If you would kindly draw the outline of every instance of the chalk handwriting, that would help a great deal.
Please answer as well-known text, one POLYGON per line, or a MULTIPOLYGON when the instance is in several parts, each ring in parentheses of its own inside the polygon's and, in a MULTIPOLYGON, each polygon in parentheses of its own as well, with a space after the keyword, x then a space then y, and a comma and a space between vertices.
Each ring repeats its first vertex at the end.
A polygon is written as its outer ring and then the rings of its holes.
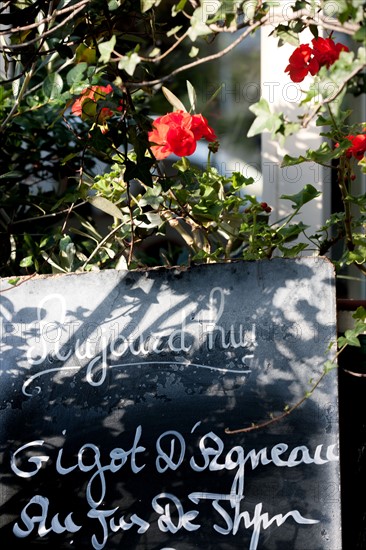
MULTIPOLYGON (((336 444, 319 444, 314 448, 303 444, 291 447, 283 440, 258 449, 236 444, 231 447, 214 431, 202 432, 202 424, 199 419, 188 434, 172 428, 157 435, 153 450, 144 441, 144 432, 141 424, 124 436, 123 446, 103 450, 93 442, 81 442, 71 454, 65 429, 63 433, 64 443, 53 449, 46 440, 37 438, 18 447, 11 453, 9 465, 14 475, 27 482, 45 469, 55 476, 65 477, 77 474, 85 495, 86 509, 77 515, 70 502, 66 513, 57 513, 57 496, 53 494, 54 502, 42 494, 34 494, 23 506, 13 525, 13 536, 23 539, 32 536, 75 534, 87 529, 92 549, 103 550, 111 536, 118 533, 123 537, 126 530, 143 536, 153 525, 168 536, 188 534, 205 529, 224 537, 235 536, 249 542, 246 550, 257 550, 262 533, 274 525, 279 528, 287 522, 308 526, 320 523, 318 518, 304 516, 300 509, 291 506, 270 516, 262 495, 253 502, 247 494, 248 475, 257 470, 259 479, 263 469, 323 467, 339 461, 336 444), (184 467, 194 472, 198 485, 178 494, 164 483, 162 492, 151 491, 144 505, 144 513, 132 511, 130 497, 108 506, 108 499, 124 479, 130 480, 151 469, 162 482, 166 473, 175 472, 184 467), (211 492, 207 480, 214 481, 219 471, 224 488, 215 484, 211 492), (204 472, 206 482, 200 491, 199 480, 204 472), (207 509, 213 520, 207 524, 207 509)), ((110 370, 131 368, 141 365, 153 368, 202 369, 245 376, 251 372, 259 332, 267 330, 241 318, 241 323, 226 323, 224 313, 227 290, 215 286, 193 315, 182 307, 180 320, 166 318, 155 331, 143 319, 141 327, 136 326, 127 308, 118 312, 124 323, 109 319, 105 329, 95 323, 88 334, 83 333, 78 320, 68 319, 66 300, 61 294, 49 294, 38 304, 36 321, 27 327, 30 344, 25 353, 28 366, 36 367, 22 385, 22 393, 29 398, 42 390, 33 383, 43 377, 65 371, 78 373, 82 369, 86 382, 93 387, 103 386, 110 370), (58 321, 47 322, 47 303, 58 310, 58 321), (210 355, 221 359, 212 364, 206 359, 212 349, 223 353, 210 355), (51 361, 57 364, 48 368, 51 361)), ((169 545, 160 550, 177 550, 169 545)), ((292 329, 292 336, 298 330, 295 325, 292 329)))
POLYGON ((72 518, 72 513, 69 513, 62 526, 57 513, 51 520, 50 528, 46 526, 49 504, 49 500, 42 496, 36 494, 22 510, 21 515, 22 524, 16 523, 13 528, 13 531, 16 537, 20 538, 24 538, 31 534, 38 523, 37 533, 41 538, 52 532, 57 534, 61 534, 65 532, 75 533, 81 529, 80 525, 75 524, 72 518), (28 509, 32 507, 33 511, 36 504, 39 509, 39 515, 28 513, 28 509))
POLYGON ((255 510, 252 519, 249 512, 240 510, 240 504, 237 502, 234 507, 234 519, 220 505, 218 500, 214 500, 213 505, 215 509, 225 521, 227 527, 223 527, 216 524, 212 527, 218 532, 224 535, 230 534, 237 535, 241 523, 243 523, 245 529, 253 528, 250 543, 249 550, 257 550, 261 529, 266 530, 274 523, 279 527, 291 517, 297 524, 302 524, 309 525, 319 523, 319 520, 312 519, 303 517, 298 510, 292 510, 284 514, 278 514, 270 518, 268 512, 262 513, 263 504, 259 503, 255 506, 255 510))
MULTIPOLYGON (((126 451, 121 448, 115 448, 110 451, 109 456, 110 462, 103 465, 101 462, 101 455, 100 450, 96 445, 89 443, 82 445, 77 454, 77 463, 71 466, 66 467, 62 466, 63 448, 58 451, 56 463, 56 472, 61 475, 66 475, 77 469, 83 473, 92 472, 86 487, 86 497, 89 505, 95 507, 99 505, 105 497, 106 491, 106 486, 105 473, 109 471, 115 473, 122 469, 129 459, 131 471, 136 474, 140 472, 145 466, 144 462, 138 465, 137 454, 143 453, 146 449, 138 444, 141 436, 141 426, 138 426, 135 433, 134 441, 130 449, 126 451), (84 455, 88 452, 88 458, 84 463, 84 455), (99 484, 99 495, 95 496, 97 489, 99 484)), ((18 456, 30 448, 43 447, 45 443, 43 440, 36 440, 20 447, 12 454, 10 464, 11 468, 16 475, 25 478, 29 478, 35 476, 41 468, 43 463, 47 462, 49 458, 44 455, 29 457, 28 462, 35 465, 28 471, 21 470, 17 465, 18 456)))
MULTIPOLYGON (((310 525, 320 523, 317 519, 306 518, 297 510, 293 510, 270 517, 268 513, 262 511, 263 503, 257 503, 252 518, 249 511, 240 509, 240 502, 235 503, 233 517, 219 502, 227 500, 223 494, 221 498, 215 498, 212 503, 212 507, 224 524, 214 523, 213 529, 221 535, 237 535, 241 526, 245 529, 252 529, 250 540, 249 550, 257 550, 261 529, 266 530, 274 523, 279 527, 291 518, 296 524, 310 525)), ((57 514, 50 521, 48 515, 49 500, 41 495, 35 495, 23 509, 21 513, 21 522, 16 522, 13 528, 14 535, 19 538, 24 538, 36 531, 37 535, 41 538, 52 532, 59 534, 66 532, 74 533, 80 530, 82 526, 75 524, 72 518, 73 512, 69 513, 62 525, 57 514), (34 505, 38 505, 40 512, 34 512, 34 505), (28 514, 28 508, 33 505, 32 512, 28 514), (51 527, 46 527, 49 521, 51 527)), ((182 529, 191 532, 200 529, 202 525, 193 521, 199 521, 199 510, 190 510, 185 512, 180 499, 173 494, 167 493, 161 493, 153 498, 151 505, 154 511, 160 515, 157 522, 160 532, 175 534, 182 529)), ((92 508, 87 513, 88 518, 98 520, 101 533, 93 533, 91 539, 92 547, 96 550, 102 550, 107 543, 110 534, 128 530, 135 526, 138 534, 144 534, 150 527, 150 523, 133 513, 126 521, 124 516, 119 516, 119 506, 111 510, 92 508)))
MULTIPOLYGON (((236 445, 228 449, 219 435, 212 431, 205 433, 197 439, 195 432, 202 426, 199 420, 194 425, 188 437, 176 430, 166 430, 155 439, 155 467, 157 474, 163 476, 165 472, 178 470, 184 464, 197 473, 225 471, 232 476, 227 492, 223 493, 197 490, 182 496, 169 492, 163 492, 153 496, 150 503, 151 509, 157 516, 157 526, 161 532, 174 534, 180 531, 194 532, 203 528, 200 518, 200 507, 202 502, 210 503, 212 510, 212 529, 221 535, 241 536, 242 531, 251 530, 248 550, 257 550, 261 533, 274 524, 280 528, 285 522, 292 521, 299 525, 311 525, 319 523, 319 519, 304 517, 299 509, 286 510, 271 517, 265 510, 263 502, 258 502, 253 509, 245 509, 246 498, 245 477, 247 471, 255 471, 258 467, 295 468, 311 465, 319 467, 339 460, 335 444, 324 445, 320 444, 313 449, 305 445, 291 447, 283 442, 257 449, 236 445), (188 444, 187 437, 195 438, 196 445, 188 444)), ((36 476, 43 468, 54 468, 56 475, 65 476, 78 470, 85 490, 86 501, 90 508, 85 516, 96 524, 90 541, 94 550, 102 550, 106 545, 110 535, 132 529, 138 534, 145 534, 151 526, 150 521, 134 513, 124 514, 119 510, 125 508, 123 503, 111 509, 105 508, 111 476, 127 477, 131 474, 138 475, 147 465, 147 459, 151 457, 143 443, 143 427, 138 425, 126 449, 116 447, 110 450, 107 459, 102 460, 102 453, 95 443, 82 443, 77 453, 77 458, 72 461, 64 455, 64 446, 58 449, 56 459, 51 459, 46 441, 37 439, 22 445, 11 454, 10 467, 16 476, 27 479, 36 476)), ((21 511, 20 518, 13 526, 13 532, 16 537, 23 538, 35 533, 42 538, 52 532, 56 534, 79 532, 83 527, 74 520, 74 512, 70 511, 64 518, 49 513, 50 501, 45 497, 38 494, 31 498, 21 511)))
POLYGON ((62 365, 44 369, 30 376, 23 385, 22 390, 23 394, 30 397, 42 391, 38 385, 31 392, 29 388, 38 378, 61 371, 78 371, 85 368, 85 381, 92 386, 101 386, 105 381, 109 369, 134 367, 138 364, 150 365, 153 369, 162 366, 194 368, 244 375, 251 373, 250 363, 257 345, 255 324, 240 323, 224 325, 220 322, 225 307, 225 291, 219 287, 215 287, 210 292, 207 309, 203 309, 195 321, 187 323, 187 315, 183 308, 181 324, 177 328, 161 329, 155 331, 140 329, 132 323, 128 323, 129 329, 127 334, 110 322, 110 333, 101 332, 100 327, 93 325, 94 332, 88 335, 83 333, 72 342, 72 329, 75 329, 75 322, 71 321, 71 328, 67 328, 66 303, 65 298, 59 294, 54 294, 44 297, 37 309, 37 319, 29 329, 38 335, 27 349, 26 356, 29 366, 43 365, 47 361, 58 362, 62 365), (232 366, 203 364, 190 361, 190 355, 199 349, 238 350, 243 349, 237 365, 232 366), (55 307, 55 303, 59 305, 60 318, 58 322, 49 322, 43 318, 43 308, 48 301, 55 307), (179 354, 179 360, 161 360, 165 354, 179 354), (135 357, 134 362, 119 360, 126 357, 135 357), (66 330, 67 342, 62 338, 63 330, 66 330), (158 361, 150 360, 154 356, 158 357, 158 361))

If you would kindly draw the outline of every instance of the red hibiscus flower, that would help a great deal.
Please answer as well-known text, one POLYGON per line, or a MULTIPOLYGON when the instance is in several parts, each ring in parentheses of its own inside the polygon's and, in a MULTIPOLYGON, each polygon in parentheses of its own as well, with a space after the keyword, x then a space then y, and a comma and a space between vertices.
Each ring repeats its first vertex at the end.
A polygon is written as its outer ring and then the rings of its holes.
POLYGON ((312 40, 313 49, 307 44, 303 44, 297 47, 289 59, 289 64, 284 71, 289 73, 290 77, 293 82, 302 82, 309 72, 313 76, 318 73, 318 72, 322 66, 326 66, 328 69, 339 57, 341 51, 349 51, 348 47, 341 43, 336 43, 330 38, 323 38, 319 37, 312 40))
POLYGON ((215 134, 214 130, 209 126, 206 118, 201 114, 197 115, 193 115, 191 122, 191 129, 197 141, 203 138, 210 142, 213 142, 217 140, 217 136, 215 134))
POLYGON ((203 138, 209 141, 213 141, 217 139, 213 130, 208 124, 207 120, 201 115, 192 115, 183 111, 176 111, 159 117, 154 120, 153 126, 153 130, 148 133, 149 142, 152 144, 151 149, 156 159, 161 160, 172 154, 182 157, 191 155, 195 152, 197 141, 203 138))
POLYGON ((351 135, 344 137, 351 142, 351 146, 346 150, 346 154, 348 158, 352 157, 352 156, 358 160, 361 160, 363 156, 366 152, 366 135, 364 132, 363 134, 351 135))
POLYGON ((312 57, 312 50, 308 44, 303 44, 297 47, 289 59, 289 65, 286 67, 285 72, 288 72, 292 81, 295 82, 302 82, 309 72, 311 75, 315 75, 319 69, 319 65, 317 61, 312 57))
POLYGON ((339 57, 341 51, 349 51, 348 47, 340 43, 336 43, 330 38, 323 38, 319 37, 312 40, 313 49, 313 53, 314 59, 318 62, 319 67, 326 66, 328 69, 339 57))

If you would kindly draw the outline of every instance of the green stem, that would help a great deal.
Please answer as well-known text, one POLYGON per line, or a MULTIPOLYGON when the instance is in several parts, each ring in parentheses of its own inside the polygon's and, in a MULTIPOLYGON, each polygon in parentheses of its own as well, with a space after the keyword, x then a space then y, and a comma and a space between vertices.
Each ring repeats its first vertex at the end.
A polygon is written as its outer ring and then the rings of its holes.
POLYGON ((190 164, 189 160, 185 157, 182 157, 182 161, 183 165, 185 171, 190 169, 190 164))
POLYGON ((208 153, 207 164, 207 171, 208 173, 211 167, 211 152, 209 149, 208 153))
POLYGON ((271 225, 273 227, 277 223, 283 222, 281 226, 277 228, 277 234, 282 229, 288 225, 292 220, 299 212, 301 207, 297 207, 292 214, 281 219, 280 222, 276 222, 271 225))
POLYGON ((91 260, 95 255, 114 234, 118 232, 119 229, 123 226, 125 222, 123 221, 101 240, 93 251, 88 258, 84 263, 81 269, 84 270, 91 260))
POLYGON ((352 233, 352 224, 351 226, 352 217, 350 204, 348 198, 348 191, 346 183, 347 174, 347 170, 349 161, 343 155, 340 160, 338 175, 338 184, 340 189, 342 201, 344 208, 345 216, 344 223, 346 238, 346 245, 348 250, 350 251, 354 250, 354 245, 352 233))
POLYGON ((0 127, 0 132, 4 131, 10 121, 15 115, 15 113, 19 107, 22 99, 26 91, 30 81, 34 73, 35 68, 37 64, 34 62, 31 67, 29 71, 26 73, 20 90, 12 108, 8 115, 2 123, 0 127))
POLYGON ((257 220, 257 213, 254 209, 253 216, 252 230, 251 233, 249 237, 249 252, 254 253, 255 251, 255 246, 254 248, 256 230, 257 220))
MULTIPOLYGON (((314 383, 311 387, 309 391, 307 391, 303 397, 291 407, 286 408, 286 409, 283 413, 273 417, 271 419, 246 427, 232 430, 228 428, 225 429, 225 433, 232 435, 240 433, 247 433, 259 429, 264 428, 281 421, 288 416, 294 411, 300 407, 314 392, 329 371, 329 367, 324 367, 322 372, 314 383)), ((336 362, 339 356, 349 344, 344 344, 336 353, 334 357, 330 362, 334 367, 337 365, 336 362)))

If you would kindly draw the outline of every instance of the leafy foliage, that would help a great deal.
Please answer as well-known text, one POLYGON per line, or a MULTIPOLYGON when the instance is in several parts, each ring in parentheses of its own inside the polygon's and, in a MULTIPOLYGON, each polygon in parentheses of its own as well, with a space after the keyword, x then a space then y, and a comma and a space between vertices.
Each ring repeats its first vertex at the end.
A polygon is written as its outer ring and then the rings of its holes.
POLYGON ((363 9, 358 0, 293 0, 293 8, 277 18, 273 2, 209 2, 145 0, 72 0, 55 3, 27 0, 5 4, 1 14, 5 30, 1 30, 2 78, 0 86, 0 105, 2 154, 0 158, 0 263, 2 276, 15 277, 26 274, 143 266, 269 258, 276 254, 293 257, 314 246, 323 254, 342 240, 345 246, 337 266, 352 264, 365 271, 366 247, 364 233, 365 199, 352 194, 351 185, 355 169, 365 169, 365 160, 347 158, 350 143, 346 135, 364 133, 363 124, 348 124, 350 112, 341 108, 346 93, 362 93, 361 80, 365 65, 363 9), (217 59, 231 50, 216 51, 216 38, 223 33, 239 33, 238 43, 272 21, 280 45, 285 42, 299 46, 303 30, 308 26, 316 40, 321 30, 332 36, 333 31, 345 32, 355 42, 351 52, 343 51, 332 65, 321 67, 303 98, 304 115, 293 121, 273 111, 263 97, 250 108, 255 117, 248 134, 251 138, 268 130, 275 140, 285 140, 315 119, 328 139, 317 151, 307 150, 300 158, 284 157, 283 166, 309 162, 336 166, 345 211, 333 215, 317 235, 309 236, 301 217, 301 208, 320 194, 310 184, 298 193, 282 197, 292 203, 292 213, 283 219, 251 191, 252 181, 237 172, 223 176, 210 164, 219 144, 209 144, 207 166, 199 171, 187 158, 169 164, 155 161, 148 137, 154 122, 154 105, 165 98, 167 109, 201 113, 196 91, 184 73, 210 59, 211 48, 217 59), (189 107, 181 96, 183 82, 189 107), (305 234, 305 243, 297 239, 305 234))

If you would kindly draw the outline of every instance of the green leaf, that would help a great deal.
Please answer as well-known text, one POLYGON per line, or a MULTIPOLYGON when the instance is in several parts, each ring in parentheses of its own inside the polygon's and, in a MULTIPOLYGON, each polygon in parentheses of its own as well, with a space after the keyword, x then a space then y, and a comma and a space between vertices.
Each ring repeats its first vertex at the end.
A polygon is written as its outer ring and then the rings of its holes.
POLYGON ((361 265, 366 263, 366 238, 364 235, 357 233, 352 233, 353 240, 355 247, 352 251, 348 251, 346 255, 346 264, 356 264, 361 265))
POLYGON ((319 30, 317 25, 309 25, 309 29, 312 34, 313 35, 315 39, 317 39, 319 35, 319 30))
MULTIPOLYGON (((299 222, 298 224, 292 224, 288 226, 283 227, 279 229, 278 233, 282 238, 283 242, 289 242, 295 240, 299 235, 305 231, 308 227, 307 225, 303 224, 303 222, 299 222)), ((286 249, 282 249, 280 250, 284 250, 286 249)))
POLYGON ((144 216, 147 220, 147 222, 144 221, 140 221, 140 219, 136 220, 136 226, 140 228, 152 229, 161 226, 163 222, 162 218, 161 218, 159 213, 155 212, 144 212, 144 216))
POLYGON ((99 196, 92 196, 88 197, 88 201, 96 208, 103 211, 111 216, 119 219, 123 219, 123 215, 121 211, 114 203, 103 197, 99 196))
POLYGON ((174 27, 168 31, 167 30, 166 36, 168 37, 173 36, 177 33, 182 29, 182 25, 179 25, 174 27))
POLYGON ((287 248, 279 244, 279 248, 285 258, 293 258, 298 257, 300 253, 308 247, 309 246, 305 243, 299 243, 290 248, 287 248))
POLYGON ((163 201, 162 193, 162 189, 159 184, 155 184, 155 186, 151 188, 148 188, 142 197, 138 202, 139 207, 144 207, 148 205, 152 207, 153 209, 157 209, 163 201))
POLYGON ((183 104, 170 90, 163 86, 162 91, 168 102, 172 105, 175 110, 181 110, 186 112, 186 109, 183 104))
POLYGON ((16 278, 12 278, 7 281, 9 283, 7 284, 14 285, 18 285, 16 284, 20 281, 20 277, 14 277, 16 278))
POLYGON ((263 132, 265 130, 275 133, 279 129, 282 124, 282 116, 271 112, 268 102, 262 97, 258 102, 250 106, 249 109, 251 111, 256 115, 256 117, 248 131, 247 136, 252 137, 263 132))
POLYGON ((175 17, 180 11, 184 10, 187 0, 180 0, 177 5, 172 6, 172 17, 175 17))
POLYGON ((89 65, 85 62, 80 62, 70 70, 67 74, 66 78, 67 82, 70 87, 74 87, 78 85, 83 82, 85 73, 89 65))
POLYGON ((140 0, 140 2, 141 12, 144 13, 151 9, 152 7, 156 7, 160 4, 161 0, 140 0))
POLYGON ((231 177, 231 181, 233 189, 238 190, 243 188, 254 183, 254 178, 252 177, 246 177, 240 172, 232 172, 231 177))
POLYGON ((327 373, 331 371, 332 370, 337 367, 337 365, 336 361, 332 360, 327 360, 324 364, 324 373, 327 373))
POLYGON ((60 240, 59 246, 61 251, 66 252, 70 244, 73 244, 70 236, 67 235, 63 237, 60 240))
POLYGON ((298 157, 293 157, 289 155, 286 154, 283 158, 282 160, 281 167, 284 167, 296 165, 305 162, 306 162, 310 159, 306 159, 308 158, 302 156, 298 157))
POLYGON ((195 89, 192 84, 188 81, 186 81, 187 88, 189 101, 190 102, 191 110, 194 114, 196 112, 197 102, 197 95, 195 89))
POLYGON ((314 187, 310 184, 306 184, 302 190, 295 194, 291 195, 283 195, 279 198, 289 200, 294 203, 293 208, 297 209, 314 199, 322 194, 314 187))
POLYGON ((321 86, 320 91, 323 97, 331 95, 327 89, 329 87, 333 89, 333 93, 337 93, 339 89, 349 77, 350 72, 358 68, 362 71, 363 65, 362 60, 355 58, 355 55, 353 51, 348 52, 342 51, 339 56, 339 57, 331 66, 329 70, 330 82, 327 79, 328 71, 326 67, 322 67, 318 74, 320 78, 324 80, 323 86, 321 86), (327 93, 324 92, 324 87, 327 91, 327 93))
POLYGON ((345 343, 348 345, 359 347, 360 347, 360 342, 354 331, 351 329, 349 329, 345 331, 344 335, 345 343))
POLYGON ((12 89, 13 97, 16 99, 18 96, 19 92, 21 88, 22 82, 22 78, 18 78, 12 82, 12 89))
MULTIPOLYGON (((195 9, 190 20, 190 27, 188 30, 188 35, 190 39, 194 42, 197 38, 201 36, 205 36, 213 32, 207 24, 206 26, 206 21, 213 10, 209 9, 209 6, 204 5, 195 9)), ((212 1, 215 2, 215 0, 212 1)))
POLYGON ((332 160, 340 157, 350 145, 350 142, 347 140, 343 140, 337 148, 331 148, 328 143, 324 142, 322 144, 317 150, 312 150, 310 149, 306 151, 306 156, 292 157, 288 155, 285 155, 282 162, 281 167, 290 166, 304 162, 312 161, 321 164, 325 164, 332 160))
POLYGON ((55 273, 65 273, 68 271, 62 267, 62 266, 58 264, 45 252, 41 252, 41 255, 47 263, 51 265, 53 269, 52 272, 55 273))
POLYGON ((366 43, 366 27, 364 26, 363 26, 359 28, 353 36, 354 40, 355 40, 358 42, 366 43))
POLYGON ((124 56, 121 58, 118 64, 118 68, 126 71, 128 75, 133 76, 135 70, 137 65, 140 63, 141 59, 139 55, 135 52, 132 53, 132 54, 124 56))
MULTIPOLYGON (((253 21, 257 11, 259 7, 259 3, 257 2, 242 2, 244 10, 244 17, 245 21, 253 22, 251 21, 253 21)), ((238 2, 233 1, 233 9, 238 9, 238 2)), ((224 5, 226 9, 226 2, 224 5)))
POLYGON ((116 42, 116 37, 114 34, 111 39, 109 41, 103 42, 98 45, 98 49, 101 55, 100 56, 99 60, 103 63, 108 63, 110 60, 111 55, 114 49, 116 42))
POLYGON ((42 88, 44 95, 50 99, 54 99, 60 96, 62 92, 63 86, 63 80, 61 76, 57 73, 50 73, 45 79, 43 83, 42 88))
POLYGON ((33 265, 33 256, 29 255, 31 256, 24 257, 19 263, 20 267, 29 267, 33 265))
POLYGON ((157 47, 153 48, 149 53, 149 57, 152 58, 159 56, 161 53, 161 49, 157 47))
POLYGON ((280 44, 284 43, 288 43, 296 47, 299 45, 299 34, 295 30, 291 29, 289 25, 285 25, 279 24, 275 30, 272 34, 280 39, 280 44))
POLYGON ((189 57, 192 58, 197 57, 197 56, 199 52, 199 48, 198 48, 194 46, 192 46, 190 51, 189 53, 189 57))
POLYGON ((108 3, 108 7, 109 11, 115 11, 119 6, 120 5, 118 1, 116 0, 110 0, 108 3))
POLYGON ((352 316, 354 319, 362 321, 366 323, 366 308, 362 306, 359 306, 353 314, 352 316))
POLYGON ((13 172, 8 172, 0 175, 0 179, 17 178, 19 178, 23 176, 23 173, 19 171, 11 171, 13 172))
POLYGON ((72 152, 74 153, 70 153, 60 161, 61 165, 65 165, 66 164, 71 160, 76 157, 80 155, 80 152, 72 152))

